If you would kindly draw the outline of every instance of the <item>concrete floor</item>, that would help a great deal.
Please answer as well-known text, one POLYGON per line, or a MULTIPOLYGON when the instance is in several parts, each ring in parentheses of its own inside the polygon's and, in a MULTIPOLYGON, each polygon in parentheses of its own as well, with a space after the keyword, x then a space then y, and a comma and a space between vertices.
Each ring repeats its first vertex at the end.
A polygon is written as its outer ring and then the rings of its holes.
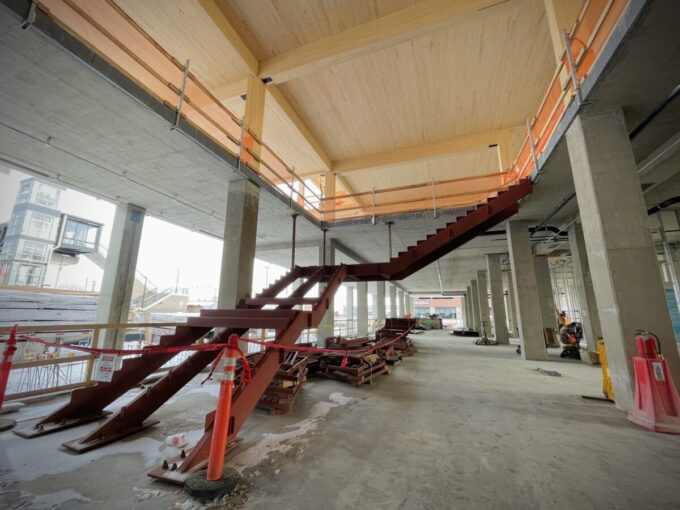
MULTIPOLYGON (((577 362, 522 362, 511 347, 478 347, 470 339, 454 338, 440 331, 414 337, 420 352, 371 386, 357 387, 327 380, 308 381, 290 416, 272 417, 258 410, 241 432, 242 442, 229 462, 244 475, 244 496, 209 508, 281 509, 447 509, 525 508, 605 509, 680 508, 680 437, 650 433, 629 423, 612 405, 580 399, 582 394, 600 395, 600 370, 577 362), (560 371, 561 378, 538 373, 536 367, 560 371)), ((187 430, 192 441, 199 437, 204 413, 214 405, 216 385, 201 388, 196 381, 156 414, 162 424, 126 441, 76 457, 58 450, 59 443, 82 435, 92 425, 29 441, 7 433, 0 434, 0 507, 28 509, 199 509, 204 507, 173 487, 147 479, 145 472, 176 451, 162 442, 168 434, 187 430)), ((24 408, 17 417, 23 421, 42 415, 59 402, 51 402, 24 408)))

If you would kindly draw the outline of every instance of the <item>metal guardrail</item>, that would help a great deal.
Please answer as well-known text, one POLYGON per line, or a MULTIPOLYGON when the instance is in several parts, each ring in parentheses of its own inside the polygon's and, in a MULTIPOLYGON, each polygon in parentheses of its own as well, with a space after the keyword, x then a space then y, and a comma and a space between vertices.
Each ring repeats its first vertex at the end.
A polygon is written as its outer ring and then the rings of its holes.
MULTIPOLYGON (((69 349, 70 345, 97 347, 102 330, 109 329, 125 330, 131 332, 139 332, 140 338, 135 348, 156 343, 160 335, 183 323, 167 323, 87 324, 18 326, 17 331, 19 336, 18 349, 14 355, 5 400, 14 400, 54 393, 69 391, 94 384, 92 377, 96 356, 69 349), (35 337, 61 345, 57 348, 45 346, 21 338, 26 336, 35 337)), ((191 353, 181 352, 159 370, 165 370, 180 363, 191 353)), ((8 338, 12 328, 2 327, 0 331, 0 344, 8 338)))

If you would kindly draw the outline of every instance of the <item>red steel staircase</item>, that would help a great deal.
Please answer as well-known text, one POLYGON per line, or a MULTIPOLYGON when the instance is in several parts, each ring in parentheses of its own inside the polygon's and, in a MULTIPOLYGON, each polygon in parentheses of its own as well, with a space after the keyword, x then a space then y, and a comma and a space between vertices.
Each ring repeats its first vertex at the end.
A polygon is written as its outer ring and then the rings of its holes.
MULTIPOLYGON (((160 346, 185 346, 201 340, 211 329, 220 328, 210 343, 225 343, 231 334, 243 335, 250 329, 273 329, 277 331, 275 343, 293 346, 304 329, 316 328, 329 308, 332 298, 343 281, 358 281, 401 280, 509 218, 518 211, 520 200, 531 192, 531 182, 526 178, 496 196, 384 263, 369 263, 352 265, 296 267, 255 297, 242 300, 234 310, 202 310, 200 317, 190 318, 186 326, 178 326, 174 335, 162 336, 160 346), (289 297, 277 297, 288 287, 299 279, 304 281, 289 297), (326 284, 319 297, 305 297, 318 284, 326 284), (311 305, 311 310, 302 309, 302 305, 311 305)), ((101 383, 74 391, 70 402, 35 424, 15 432, 24 437, 35 437, 107 417, 97 428, 84 437, 63 444, 69 450, 80 453, 105 445, 158 423, 148 419, 155 411, 215 360, 219 350, 195 352, 114 414, 107 416, 106 407, 168 362, 175 354, 154 354, 125 359, 110 383, 101 383)), ((285 357, 285 352, 270 348, 255 356, 252 380, 248 385, 238 384, 232 402, 229 438, 233 439, 272 380, 285 357)), ((204 436, 189 452, 153 470, 149 475, 181 485, 190 473, 206 465, 210 446, 214 411, 206 415, 204 436)))

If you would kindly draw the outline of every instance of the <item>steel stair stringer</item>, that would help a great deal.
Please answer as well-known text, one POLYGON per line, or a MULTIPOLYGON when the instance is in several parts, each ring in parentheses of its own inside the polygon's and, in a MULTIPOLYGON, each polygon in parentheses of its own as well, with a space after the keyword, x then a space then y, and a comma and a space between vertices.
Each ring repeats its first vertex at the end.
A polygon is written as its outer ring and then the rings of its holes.
MULTIPOLYGON (((137 357, 125 359, 120 369, 115 371, 111 382, 100 382, 93 385, 73 391, 69 402, 36 423, 14 431, 18 436, 32 438, 70 428, 101 419, 109 414, 105 408, 128 391, 143 381, 175 356, 171 353, 137 357)), ((212 328, 202 328, 178 326, 174 334, 161 337, 159 346, 179 346, 192 344, 209 332, 212 328)), ((262 292, 259 296, 277 295, 299 277, 300 269, 296 267, 262 292)), ((171 371, 164 377, 173 376, 171 371)))
MULTIPOLYGON (((197 351, 183 362, 169 371, 166 375, 135 398, 130 404, 125 406, 90 433, 84 437, 63 443, 64 447, 76 453, 82 453, 102 446, 142 430, 156 424, 158 420, 146 420, 154 412, 217 357, 220 351, 197 351)), ((264 291, 257 297, 272 297, 279 293, 296 279, 297 270, 294 270, 264 291)), ((229 328, 222 330, 210 343, 225 343, 231 334, 244 335, 248 329, 229 328)), ((318 282, 319 278, 311 278, 303 284, 295 291, 305 293, 318 282)), ((259 309, 246 310, 241 302, 236 310, 256 315, 259 309)))

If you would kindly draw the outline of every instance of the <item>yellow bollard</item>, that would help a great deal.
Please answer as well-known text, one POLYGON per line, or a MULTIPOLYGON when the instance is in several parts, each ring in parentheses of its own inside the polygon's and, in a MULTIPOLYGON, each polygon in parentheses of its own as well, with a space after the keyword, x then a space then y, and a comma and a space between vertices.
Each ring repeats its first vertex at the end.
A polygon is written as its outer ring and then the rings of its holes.
POLYGON ((614 394, 612 386, 610 374, 606 355, 604 339, 600 338, 597 341, 597 350, 603 376, 603 393, 606 398, 614 403, 614 394))

